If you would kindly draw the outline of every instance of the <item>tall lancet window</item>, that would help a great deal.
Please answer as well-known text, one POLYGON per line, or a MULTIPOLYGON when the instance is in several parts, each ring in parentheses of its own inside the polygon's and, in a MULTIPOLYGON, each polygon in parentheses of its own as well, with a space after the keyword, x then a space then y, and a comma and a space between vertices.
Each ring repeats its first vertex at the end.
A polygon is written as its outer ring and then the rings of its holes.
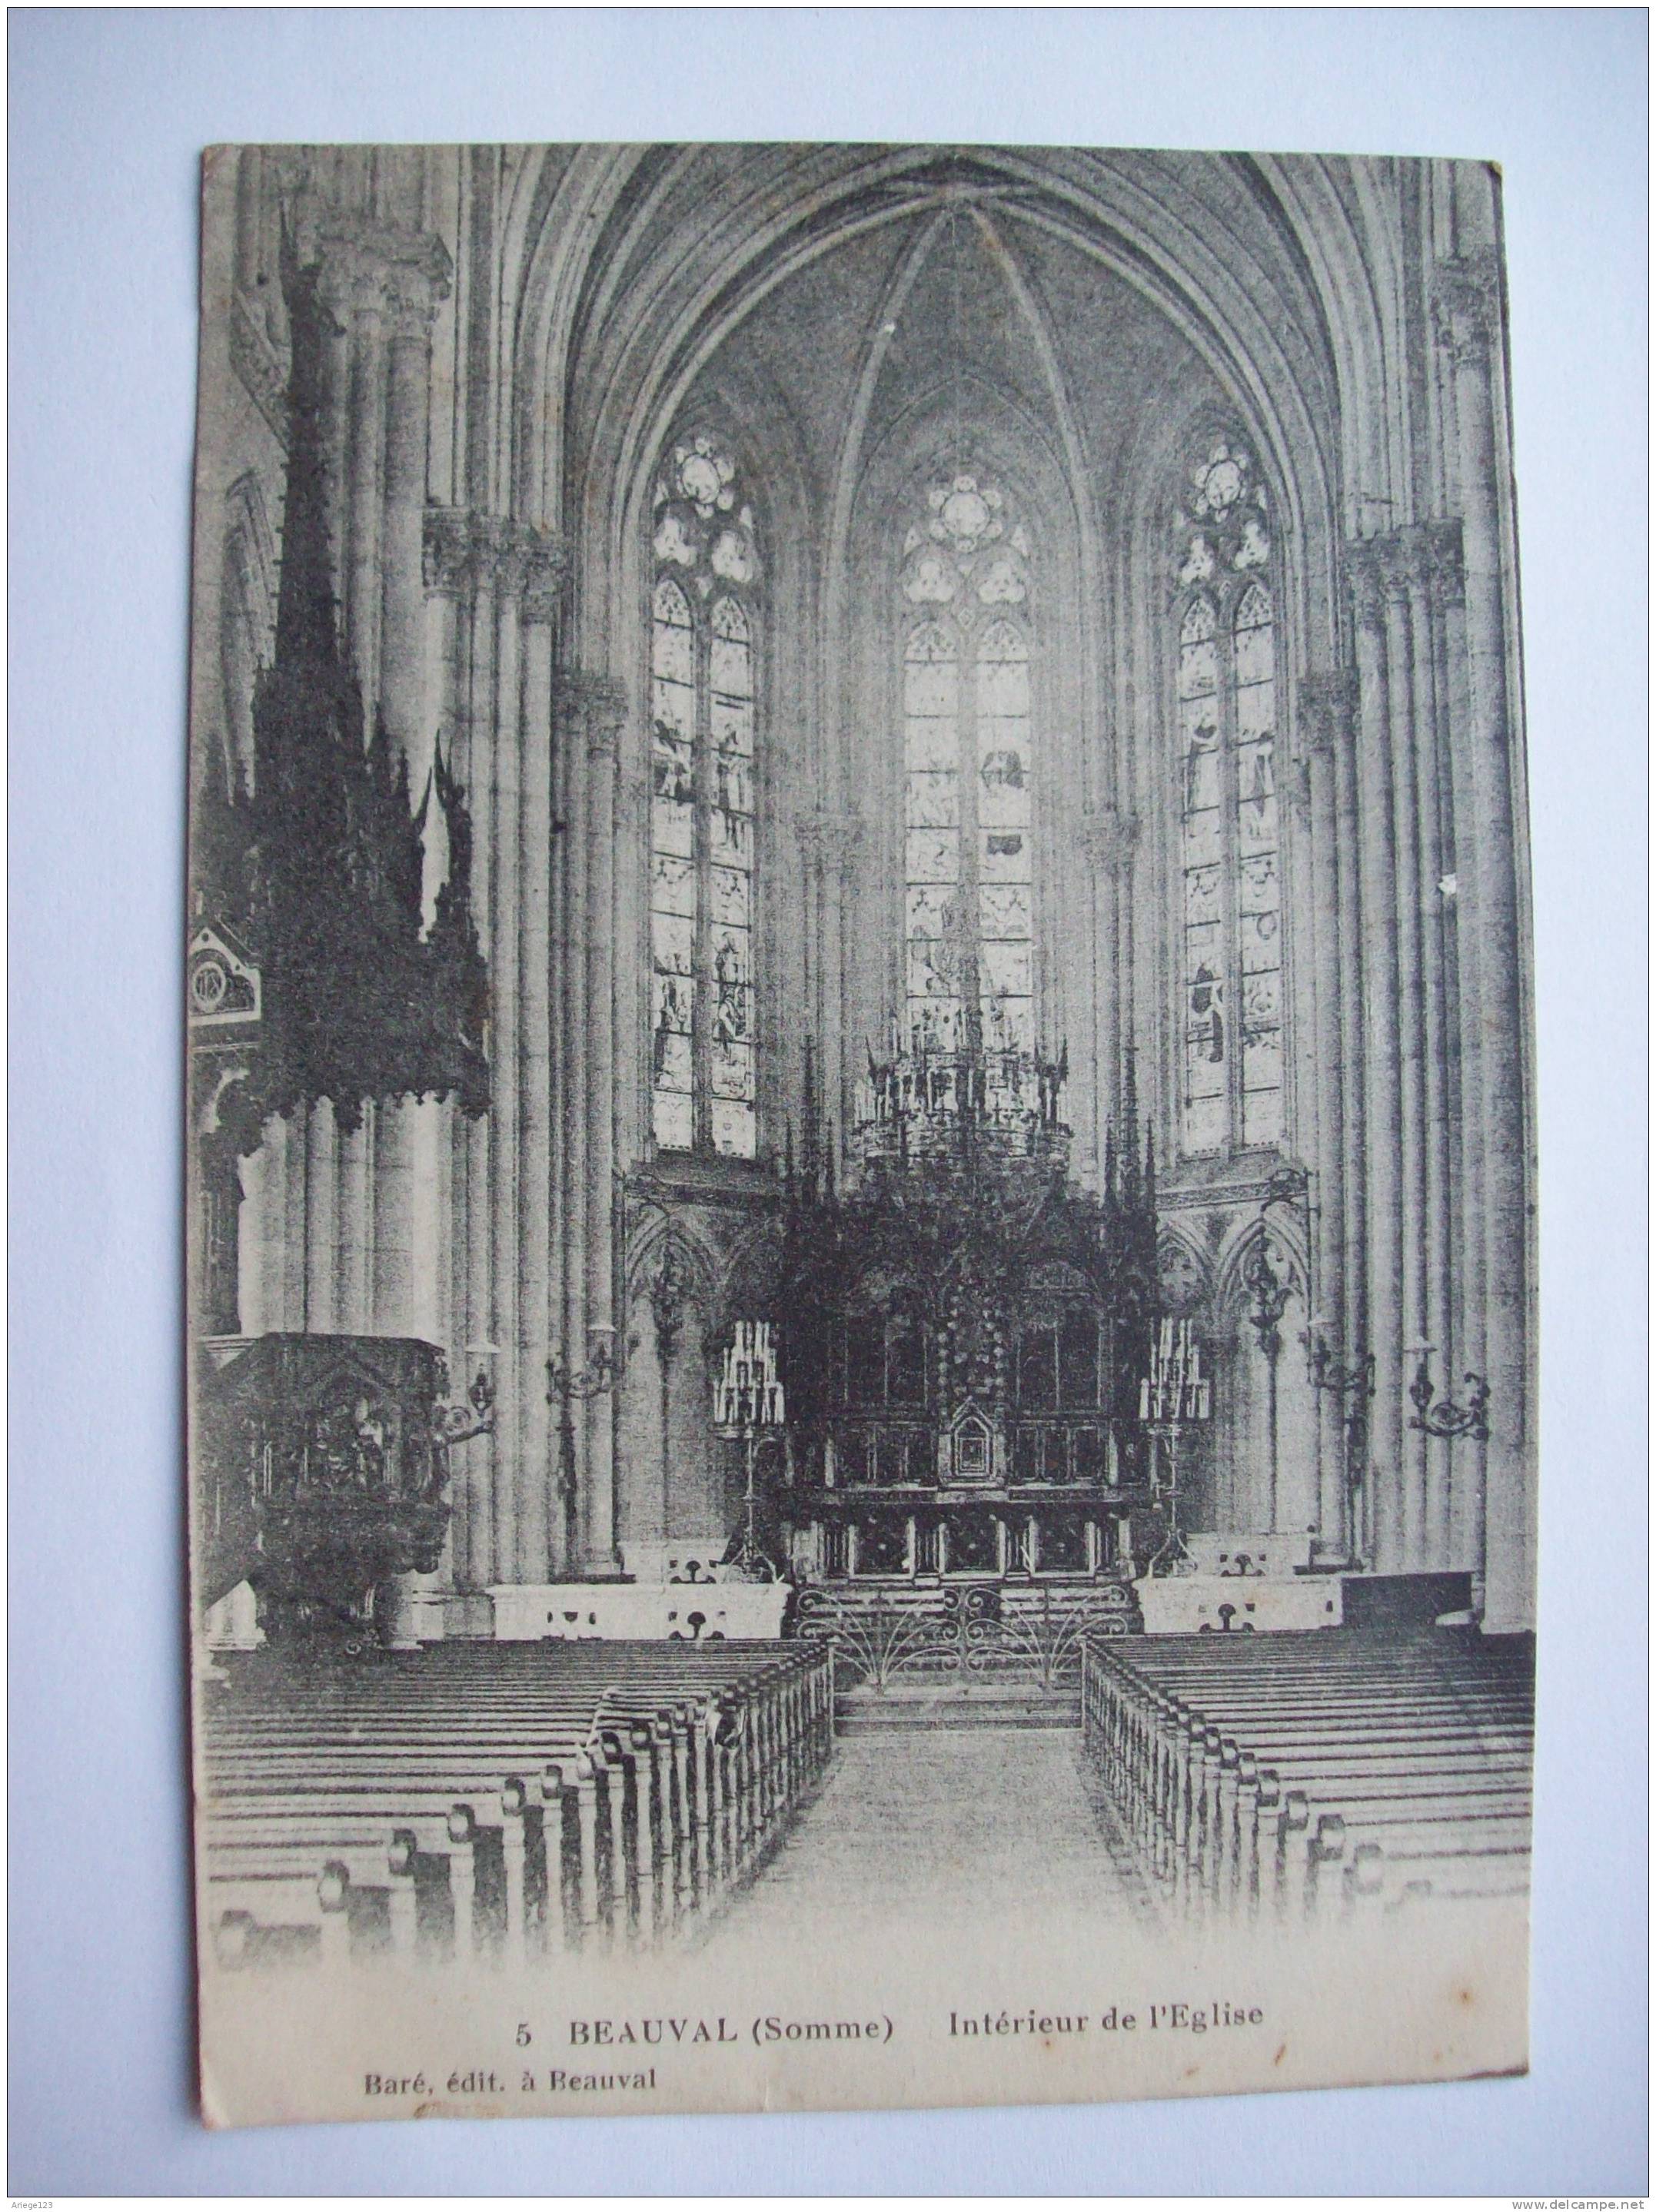
POLYGON ((651 1079, 653 1131, 659 1149, 753 1158, 757 1149, 757 1048, 753 975, 755 835, 754 778, 758 700, 756 590, 759 574, 752 512, 742 498, 734 461, 717 441, 703 433, 676 444, 655 487, 652 535, 651 708, 654 733, 651 823, 651 1079))
POLYGON ((1026 528, 1011 518, 1002 489, 983 477, 962 472, 929 487, 923 517, 907 531, 902 562, 904 780, 905 1015, 910 1042, 938 1049, 966 1044, 975 1030, 989 1049, 1033 1048, 1034 1024, 1031 637, 1027 620, 1031 544, 1026 528))
POLYGON ((1269 579, 1272 550, 1265 494, 1250 452, 1234 437, 1209 440, 1186 476, 1177 524, 1176 690, 1178 721, 1178 837, 1182 933, 1179 970, 1180 1146, 1188 1157, 1275 1144, 1283 1134, 1283 998, 1281 875, 1277 792, 1275 611, 1269 579))

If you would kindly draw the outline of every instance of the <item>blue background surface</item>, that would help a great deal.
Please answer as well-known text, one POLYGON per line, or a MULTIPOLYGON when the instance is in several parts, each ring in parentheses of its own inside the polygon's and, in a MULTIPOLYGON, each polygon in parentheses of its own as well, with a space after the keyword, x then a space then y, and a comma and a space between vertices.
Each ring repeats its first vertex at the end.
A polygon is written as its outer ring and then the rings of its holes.
POLYGON ((1636 2192, 1646 2187, 1645 813, 1647 21, 1642 11, 15 11, 11 17, 11 2173, 13 2192, 1636 2192), (180 1463, 180 943, 189 496, 195 378, 196 171, 208 142, 298 139, 924 138, 1486 155, 1504 165, 1513 320, 1538 953, 1543 1253, 1542 1688, 1532 2070, 1525 2081, 1067 2110, 734 2120, 361 2125, 209 2136, 194 2119, 180 1463))

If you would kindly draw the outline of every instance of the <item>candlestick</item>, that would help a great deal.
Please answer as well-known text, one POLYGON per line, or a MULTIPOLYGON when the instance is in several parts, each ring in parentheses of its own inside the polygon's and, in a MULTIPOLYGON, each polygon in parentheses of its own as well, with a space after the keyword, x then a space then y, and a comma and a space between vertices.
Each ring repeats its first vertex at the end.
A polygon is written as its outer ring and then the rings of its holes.
POLYGON ((1190 1319, 1163 1316, 1153 1334, 1149 1370, 1141 1379, 1139 1415, 1150 1440, 1152 1482, 1161 1505, 1165 1526, 1164 1540, 1148 1565, 1151 1575, 1169 1573, 1190 1558, 1178 1528, 1179 1453, 1184 1430, 1190 1423, 1208 1420, 1211 1414, 1211 1386, 1202 1376, 1200 1347, 1190 1319), (1166 1452, 1166 1480, 1158 1482, 1155 1454, 1158 1444, 1166 1452))
POLYGON ((724 1355, 722 1371, 714 1388, 714 1425, 718 1431, 743 1443, 746 1458, 744 1530, 734 1564, 755 1573, 761 1571, 774 1579, 777 1570, 759 1541, 757 1522, 757 1469, 760 1445, 782 1432, 787 1414, 773 1327, 768 1321, 737 1321, 724 1355))

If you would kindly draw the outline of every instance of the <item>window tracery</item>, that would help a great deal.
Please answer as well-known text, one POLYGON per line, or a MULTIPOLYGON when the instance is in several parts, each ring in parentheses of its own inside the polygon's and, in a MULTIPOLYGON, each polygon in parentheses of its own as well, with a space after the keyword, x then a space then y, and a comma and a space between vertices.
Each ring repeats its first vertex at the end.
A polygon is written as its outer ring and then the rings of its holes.
POLYGON ((1178 869, 1180 889, 1180 1150, 1188 1157, 1276 1144, 1283 1135, 1282 896, 1276 767, 1275 612, 1269 578, 1272 545, 1266 494, 1251 453, 1238 438, 1207 441, 1186 474, 1176 520, 1175 690, 1178 736, 1178 869))
POLYGON ((757 1041, 753 975, 756 731, 758 698, 755 599, 760 572, 752 507, 741 496, 736 462, 714 437, 702 432, 676 444, 654 489, 651 534, 654 573, 651 611, 652 780, 650 891, 652 952, 652 1125, 657 1147, 752 1159, 757 1153, 757 1041))
POLYGON ((1033 1049, 1034 1032, 1031 641, 1027 622, 1032 544, 1026 527, 1011 518, 1002 489, 983 476, 963 471, 928 487, 923 514, 906 532, 898 579, 910 614, 904 637, 905 1030, 911 1046, 948 1051, 965 1045, 974 1027, 989 1049, 1033 1049))

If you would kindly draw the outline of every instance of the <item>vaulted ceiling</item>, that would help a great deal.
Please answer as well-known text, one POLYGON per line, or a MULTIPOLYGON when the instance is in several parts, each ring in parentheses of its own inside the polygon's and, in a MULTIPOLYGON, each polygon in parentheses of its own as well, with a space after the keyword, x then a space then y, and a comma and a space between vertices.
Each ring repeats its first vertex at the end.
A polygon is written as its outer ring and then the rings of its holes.
POLYGON ((822 494, 831 486, 860 401, 862 411, 855 459, 862 465, 888 441, 902 442, 910 426, 941 411, 959 418, 967 432, 989 405, 1003 411, 1059 461, 1072 433, 1095 496, 1109 487, 1147 401, 1177 378, 1212 385, 1208 370, 1172 325, 1127 283, 1020 218, 1015 205, 969 201, 919 212, 834 248, 782 285, 734 331, 703 374, 705 383, 774 394, 793 420, 812 483, 822 494))
POLYGON ((1172 397, 1228 398, 1251 415, 1267 387, 1294 418, 1288 434, 1336 471, 1336 382, 1321 302, 1291 222, 1256 165, 1176 155, 814 147, 657 148, 642 154, 595 246, 567 393, 572 465, 618 428, 619 413, 648 382, 660 397, 657 434, 699 396, 721 393, 780 420, 813 507, 906 425, 943 406, 970 416, 975 393, 987 393, 1106 506, 1148 414, 1172 397))

